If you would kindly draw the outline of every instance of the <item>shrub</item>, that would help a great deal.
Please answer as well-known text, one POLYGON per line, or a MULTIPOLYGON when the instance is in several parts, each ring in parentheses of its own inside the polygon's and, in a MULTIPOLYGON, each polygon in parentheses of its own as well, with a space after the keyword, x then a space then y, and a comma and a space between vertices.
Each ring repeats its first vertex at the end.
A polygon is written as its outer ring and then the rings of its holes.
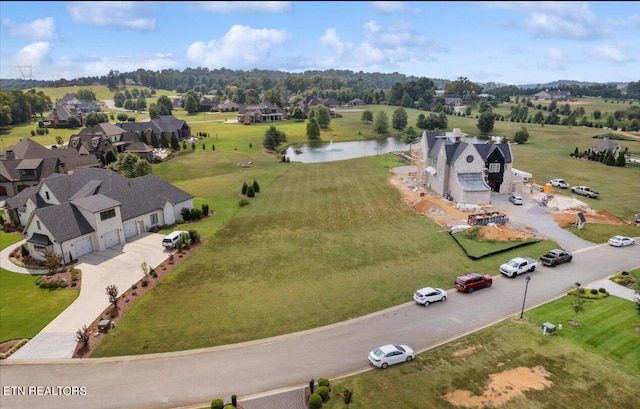
POLYGON ((236 394, 232 394, 231 399, 231 404, 233 408, 237 407, 237 396, 236 394))
POLYGON ((312 379, 309 382, 309 386, 311 394, 312 393, 314 393, 315 382, 314 379, 312 379))
POLYGON ((147 287, 148 285, 148 280, 143 280, 141 283, 142 287, 147 287))
POLYGON ((346 389, 344 389, 343 394, 343 402, 347 405, 349 405, 352 401, 353 391, 346 389))
POLYGON ((192 244, 199 243, 201 239, 200 236, 200 235, 197 231, 192 229, 193 230, 189 230, 190 240, 192 244))
POLYGON ((224 407, 224 403, 223 399, 219 398, 215 398, 217 399, 213 399, 211 403, 211 409, 223 409, 224 407))
POLYGON ((191 216, 191 220, 199 220, 202 216, 202 210, 200 209, 192 208, 190 212, 191 216))
POLYGON ((329 388, 326 386, 319 386, 317 392, 317 394, 321 397, 323 402, 327 401, 329 397, 329 388))
POLYGON ((630 272, 624 271, 620 273, 622 274, 621 275, 625 276, 630 274, 628 273, 630 272))
POLYGON ((241 193, 244 195, 248 194, 247 193, 248 186, 246 182, 244 182, 242 186, 241 193))
POLYGON ((577 291, 581 294, 584 294, 585 293, 585 289, 583 288, 581 288, 577 291))
POLYGON ((248 200, 243 198, 244 199, 241 199, 238 203, 238 204, 240 207, 244 207, 248 205, 249 205, 249 201, 248 200))
POLYGON ((309 408, 312 409, 320 409, 322 406, 322 400, 321 396, 315 393, 309 396, 309 408))
POLYGON ((260 192, 260 188, 259 185, 255 179, 252 186, 255 193, 259 193, 260 192))
POLYGON ((592 289, 590 290, 591 294, 596 295, 598 294, 598 290, 596 289, 592 289))
POLYGON ((318 385, 321 386, 326 386, 328 389, 330 386, 330 381, 328 379, 324 378, 320 378, 318 381, 318 385))
POLYGON ((607 292, 608 291, 604 288, 599 288, 598 292, 599 291, 601 293, 606 294, 607 292))
POLYGON ((190 209, 185 207, 181 209, 181 215, 183 220, 185 221, 189 221, 192 219, 191 215, 191 211, 190 209))
POLYGON ((202 210, 202 215, 207 216, 208 216, 209 212, 209 205, 207 204, 202 204, 201 208, 202 210))
POLYGON ((28 246, 25 244, 24 243, 21 247, 21 256, 23 257, 27 257, 29 254, 28 246))

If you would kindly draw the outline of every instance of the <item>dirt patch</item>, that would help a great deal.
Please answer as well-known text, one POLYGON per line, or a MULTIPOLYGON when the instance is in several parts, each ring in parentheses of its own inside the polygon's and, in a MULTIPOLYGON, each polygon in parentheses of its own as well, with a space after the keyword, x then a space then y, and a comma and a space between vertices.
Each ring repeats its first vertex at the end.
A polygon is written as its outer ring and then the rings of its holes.
POLYGON ((530 238, 534 238, 533 234, 524 232, 517 230, 512 229, 503 225, 498 225, 494 226, 487 226, 479 227, 478 237, 488 240, 507 241, 524 241, 530 238))
POLYGON ((181 262, 187 258, 189 254, 207 242, 205 238, 198 243, 191 246, 187 249, 183 249, 181 253, 177 252, 175 253, 158 266, 153 268, 157 276, 153 277, 151 274, 137 282, 134 290, 133 286, 128 289, 118 297, 117 307, 114 309, 112 304, 104 310, 102 314, 98 317, 87 327, 89 335, 89 339, 87 347, 79 343, 74 351, 73 358, 81 358, 88 357, 95 348, 107 334, 98 330, 98 323, 104 318, 112 321, 115 326, 137 299, 138 299, 152 289, 159 282, 173 271, 181 262), (142 282, 146 280, 148 285, 143 286, 142 282))
POLYGON ((472 346, 470 347, 455 351, 452 355, 455 357, 467 356, 472 354, 477 351, 480 347, 472 346))
POLYGON ((448 393, 444 396, 452 405, 478 409, 489 408, 494 408, 504 404, 511 399, 522 396, 525 391, 532 389, 541 390, 554 384, 547 378, 551 375, 543 366, 538 366, 533 368, 521 367, 490 375, 490 381, 482 395, 478 396, 467 390, 456 390, 448 393))
POLYGON ((604 224, 625 225, 629 225, 630 223, 624 220, 618 218, 606 210, 596 211, 592 210, 587 212, 581 209, 569 209, 565 212, 551 214, 558 225, 559 226, 564 229, 576 225, 578 221, 578 212, 582 212, 585 217, 587 223, 604 224))

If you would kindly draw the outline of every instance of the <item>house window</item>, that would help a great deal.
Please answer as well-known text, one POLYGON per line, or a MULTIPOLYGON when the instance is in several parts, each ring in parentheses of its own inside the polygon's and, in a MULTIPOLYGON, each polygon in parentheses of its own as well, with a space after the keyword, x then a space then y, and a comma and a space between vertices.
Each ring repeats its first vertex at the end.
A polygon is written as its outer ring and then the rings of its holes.
POLYGON ((100 213, 100 217, 102 221, 115 217, 115 209, 111 209, 100 213))
POLYGON ((75 141, 72 141, 72 146, 75 148, 77 148, 78 141, 77 140, 73 140, 75 141))
POLYGON ((154 213, 150 215, 150 222, 152 226, 154 226, 158 224, 158 214, 156 213, 154 213))
POLYGON ((41 229, 40 221, 36 221, 36 225, 38 230, 42 230, 41 229))
POLYGON ((97 147, 98 145, 98 141, 93 141, 93 147, 97 147))
POLYGON ((46 247, 38 245, 34 245, 33 248, 34 248, 34 252, 44 255, 47 254, 47 251, 46 247))
POLYGON ((22 171, 22 175, 27 176, 34 176, 36 173, 34 169, 23 169, 22 171))
POLYGON ((492 173, 496 173, 500 172, 500 163, 490 163, 489 166, 489 172, 492 173))

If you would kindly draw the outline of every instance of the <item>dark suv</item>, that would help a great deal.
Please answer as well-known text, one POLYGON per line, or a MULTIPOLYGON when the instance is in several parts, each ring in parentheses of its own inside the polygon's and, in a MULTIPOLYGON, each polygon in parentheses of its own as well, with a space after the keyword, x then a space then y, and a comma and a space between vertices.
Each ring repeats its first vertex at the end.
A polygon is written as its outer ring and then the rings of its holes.
POLYGON ((476 273, 468 273, 457 278, 454 284, 456 289, 462 292, 466 292, 471 293, 476 289, 487 288, 492 285, 492 277, 488 275, 484 274, 476 273))

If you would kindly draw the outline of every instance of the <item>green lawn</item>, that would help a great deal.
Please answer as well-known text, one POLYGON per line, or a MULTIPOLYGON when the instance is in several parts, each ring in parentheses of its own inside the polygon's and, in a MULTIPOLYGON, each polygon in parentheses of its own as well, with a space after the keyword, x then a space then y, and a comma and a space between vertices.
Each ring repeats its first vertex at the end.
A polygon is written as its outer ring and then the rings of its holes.
POLYGON ((544 246, 531 246, 540 240, 535 239, 520 240, 514 241, 501 241, 478 238, 478 229, 469 229, 452 235, 453 237, 465 251, 468 256, 473 259, 478 259, 488 255, 514 248, 520 248, 522 256, 529 256, 537 258, 541 252, 541 248, 550 244, 545 242, 544 246))
MULTIPOLYGON (((640 387, 640 352, 636 327, 640 326, 640 316, 633 310, 631 302, 612 297, 592 302, 577 318, 582 325, 578 329, 566 325, 556 336, 542 336, 540 327, 543 322, 563 323, 575 318, 575 313, 568 308, 568 296, 524 313, 529 322, 510 319, 420 354, 414 362, 393 366, 384 370, 373 369, 358 375, 332 380, 331 399, 322 407, 326 409, 341 409, 345 407, 341 397, 345 388, 353 391, 353 402, 348 408, 357 409, 377 407, 412 408, 450 408, 455 407, 445 399, 445 395, 455 390, 467 390, 474 397, 482 397, 493 375, 520 367, 532 368, 542 366, 550 374, 547 379, 553 383, 541 390, 531 389, 501 404, 493 406, 507 409, 564 407, 598 409, 605 408, 632 409, 637 407, 637 392, 640 387)), ((493 390, 505 396, 510 390, 493 390)), ((326 375, 316 374, 316 379, 326 375)))
MULTIPOLYGON (((35 285, 36 276, 14 273, 0 267, 0 342, 21 338, 32 338, 75 300, 79 294, 79 289, 44 290, 39 288, 35 285)), ((16 233, 8 234, 0 231, 0 241, 3 248, 22 240, 22 236, 16 233)))

